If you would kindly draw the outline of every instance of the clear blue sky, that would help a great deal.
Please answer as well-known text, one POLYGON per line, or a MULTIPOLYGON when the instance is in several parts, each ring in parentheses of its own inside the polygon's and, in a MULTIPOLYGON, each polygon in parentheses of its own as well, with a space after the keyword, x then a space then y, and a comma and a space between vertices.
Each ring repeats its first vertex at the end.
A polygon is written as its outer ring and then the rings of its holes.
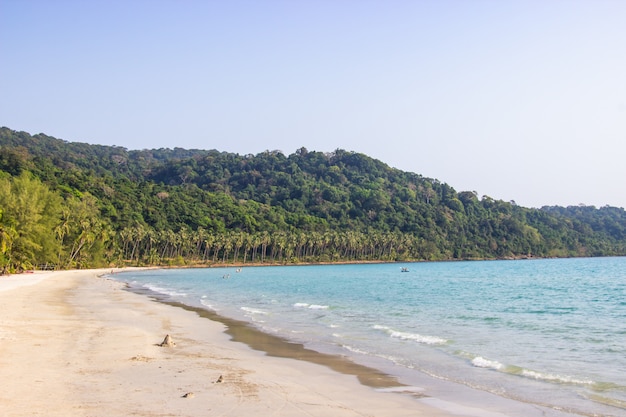
POLYGON ((210 149, 247 154, 279 149, 288 156, 300 147, 326 152, 342 149, 364 153, 390 165, 448 183, 458 191, 470 191, 529 207, 579 204, 626 207, 626 0, 457 0, 377 0, 126 1, 0 0, 0 125, 34 134, 43 133, 67 140, 139 149, 167 147, 210 149))

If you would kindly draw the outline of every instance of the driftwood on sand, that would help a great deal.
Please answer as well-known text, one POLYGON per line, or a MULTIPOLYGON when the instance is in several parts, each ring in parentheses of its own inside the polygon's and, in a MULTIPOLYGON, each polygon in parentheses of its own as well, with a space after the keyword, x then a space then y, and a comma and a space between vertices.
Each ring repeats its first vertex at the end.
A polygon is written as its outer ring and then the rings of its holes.
POLYGON ((168 347, 175 347, 176 345, 174 341, 172 339, 169 334, 167 334, 164 339, 162 343, 159 344, 159 346, 163 347, 167 346, 168 347))

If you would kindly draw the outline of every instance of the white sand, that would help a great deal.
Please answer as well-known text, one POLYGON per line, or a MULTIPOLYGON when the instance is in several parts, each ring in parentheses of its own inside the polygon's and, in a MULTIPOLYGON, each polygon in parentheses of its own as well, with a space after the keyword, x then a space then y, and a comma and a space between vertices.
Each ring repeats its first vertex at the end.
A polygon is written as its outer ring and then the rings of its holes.
POLYGON ((405 394, 380 392, 360 384, 355 377, 335 372, 324 366, 296 360, 269 357, 242 344, 230 341, 222 324, 199 317, 196 313, 153 301, 146 297, 122 290, 120 283, 96 276, 109 270, 28 274, 0 279, 0 416, 26 416, 310 416, 354 417, 373 416, 430 416, 473 415, 431 408, 424 402, 405 394), (168 333, 174 340, 176 347, 158 347, 168 333), (216 382, 221 375, 224 381, 216 382))
POLYGON ((34 273, 28 273, 16 275, 0 276, 0 292, 23 286, 32 285, 37 283, 51 275, 51 273, 47 272, 36 272, 34 273))

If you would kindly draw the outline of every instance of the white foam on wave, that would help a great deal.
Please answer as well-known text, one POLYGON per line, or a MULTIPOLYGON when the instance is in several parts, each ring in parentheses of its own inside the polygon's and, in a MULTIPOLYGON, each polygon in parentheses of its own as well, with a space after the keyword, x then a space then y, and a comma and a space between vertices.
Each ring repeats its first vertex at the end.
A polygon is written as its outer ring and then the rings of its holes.
POLYGON ((366 351, 352 346, 346 345, 342 345, 342 349, 343 348, 353 353, 362 354, 362 355, 366 355, 369 353, 366 351))
POLYGON ((389 393, 407 393, 420 394, 424 392, 425 390, 424 388, 416 386, 396 386, 394 387, 377 388, 375 391, 389 393))
POLYGON ((326 305, 322 305, 303 303, 295 303, 294 305, 293 303, 293 307, 298 308, 306 308, 310 309, 319 310, 327 309, 330 307, 326 305))
POLYGON ((585 385, 592 385, 596 383, 593 380, 576 378, 557 374, 545 373, 514 366, 507 366, 495 360, 488 359, 480 356, 476 356, 470 360, 471 364, 476 367, 481 368, 491 369, 524 377, 540 381, 562 384, 585 385))
POLYGON ((487 359, 480 356, 478 356, 471 360, 472 365, 479 368, 485 368, 497 370, 502 370, 504 367, 504 365, 498 361, 492 360, 487 359))
POLYGON ((560 375, 556 374, 545 373, 529 370, 524 368, 521 373, 522 376, 542 381, 557 383, 567 384, 584 385, 591 385, 595 383, 593 380, 579 379, 573 377, 560 375))
POLYGON ((440 338, 435 336, 423 335, 416 333, 403 332, 392 329, 386 326, 374 325, 373 328, 378 330, 382 330, 388 333, 390 337, 399 339, 404 340, 414 341, 421 344, 432 345, 440 345, 448 343, 446 339, 440 338))
POLYGON ((268 313, 262 310, 248 307, 241 307, 241 311, 242 310, 249 314, 256 315, 268 315, 268 313))
POLYGON ((185 293, 181 292, 171 289, 158 286, 154 284, 146 283, 148 284, 143 284, 143 287, 148 289, 151 291, 158 293, 163 294, 174 297, 185 297, 188 295, 185 293))

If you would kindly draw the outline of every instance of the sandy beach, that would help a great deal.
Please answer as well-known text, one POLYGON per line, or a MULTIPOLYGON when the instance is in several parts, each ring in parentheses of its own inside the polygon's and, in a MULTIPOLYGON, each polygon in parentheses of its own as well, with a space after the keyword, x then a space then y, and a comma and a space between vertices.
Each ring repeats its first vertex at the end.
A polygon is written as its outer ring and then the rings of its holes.
MULTIPOLYGON (((375 389, 376 381, 362 384, 355 374, 338 372, 336 365, 275 357, 253 349, 246 344, 233 341, 222 323, 199 316, 197 312, 157 302, 145 296, 124 290, 121 283, 98 276, 111 270, 89 270, 39 273, 0 278, 0 413, 4 416, 288 416, 425 416, 470 415, 475 413, 447 413, 412 395, 375 389), (175 346, 159 346, 169 334, 175 346)), ((390 384, 382 377, 382 386, 390 384)), ((375 373, 368 377, 379 378, 375 373)))

